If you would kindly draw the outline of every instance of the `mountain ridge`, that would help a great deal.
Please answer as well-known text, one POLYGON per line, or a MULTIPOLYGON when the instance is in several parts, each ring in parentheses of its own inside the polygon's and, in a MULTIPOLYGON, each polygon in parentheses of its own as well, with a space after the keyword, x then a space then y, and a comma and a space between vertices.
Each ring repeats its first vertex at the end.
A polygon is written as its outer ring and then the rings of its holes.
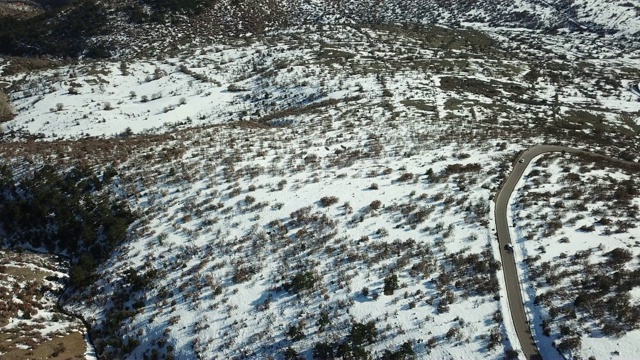
POLYGON ((583 32, 619 36, 632 44, 636 44, 635 36, 640 32, 640 2, 619 0, 608 1, 590 0, 578 0, 571 3, 558 0, 477 1, 453 0, 442 2, 434 0, 388 1, 367 0, 355 2, 335 0, 263 0, 259 1, 237 0, 196 0, 177 3, 166 0, 146 0, 134 1, 108 0, 100 2, 89 1, 73 2, 62 8, 53 9, 32 19, 16 20, 8 16, 0 19, 0 37, 7 46, 0 49, 0 53, 19 56, 36 55, 107 57, 129 52, 134 49, 143 47, 151 41, 168 42, 175 46, 207 37, 240 36, 263 33, 269 30, 301 25, 342 24, 363 25, 386 24, 405 24, 438 25, 457 28, 464 24, 482 24, 491 27, 524 28, 546 32, 583 32), (71 30, 78 28, 92 30, 64 35, 69 38, 59 41, 55 37, 70 26, 71 30), (80 19, 72 20, 69 14, 86 14, 90 8, 91 25, 80 19), (61 42, 55 46, 46 46, 52 42, 61 42), (96 17, 104 17, 104 21, 95 21, 96 17))

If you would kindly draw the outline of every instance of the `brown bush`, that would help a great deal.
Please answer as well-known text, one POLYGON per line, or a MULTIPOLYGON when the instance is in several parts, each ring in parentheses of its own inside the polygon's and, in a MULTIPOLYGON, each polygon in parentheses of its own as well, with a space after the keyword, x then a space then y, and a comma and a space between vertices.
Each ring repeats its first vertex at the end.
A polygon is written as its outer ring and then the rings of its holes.
POLYGON ((239 266, 241 267, 236 268, 232 278, 233 283, 237 284, 249 280, 254 273, 255 275, 255 269, 251 268, 253 267, 239 266))
POLYGON ((481 169, 481 165, 477 163, 472 163, 464 165, 460 164, 453 164, 447 165, 447 166, 444 171, 445 174, 448 175, 459 173, 470 172, 479 172, 481 169))
POLYGON ((12 58, 10 63, 4 68, 3 75, 7 76, 17 74, 23 72, 29 72, 34 70, 43 69, 50 69, 58 66, 63 63, 60 61, 52 60, 40 58, 12 58))
POLYGON ((409 181, 413 179, 413 174, 411 173, 404 173, 396 180, 399 182, 404 182, 409 181))
POLYGON ((573 351, 578 350, 581 346, 581 340, 579 336, 575 336, 577 337, 568 338, 563 341, 559 344, 558 343, 557 348, 561 351, 573 351))
POLYGON ((320 199, 320 202, 321 206, 326 207, 330 206, 337 203, 339 199, 337 197, 333 196, 325 196, 320 199))
POLYGON ((626 249, 620 248, 616 248, 607 254, 609 257, 609 261, 611 265, 616 266, 620 266, 625 263, 630 261, 632 259, 632 255, 630 251, 626 249))

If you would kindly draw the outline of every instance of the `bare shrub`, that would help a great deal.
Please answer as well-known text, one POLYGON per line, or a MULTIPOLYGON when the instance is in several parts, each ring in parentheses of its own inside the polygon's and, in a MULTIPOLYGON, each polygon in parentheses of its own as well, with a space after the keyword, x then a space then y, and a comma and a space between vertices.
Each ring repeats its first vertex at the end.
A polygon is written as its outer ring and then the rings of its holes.
POLYGON ((476 163, 471 163, 473 164, 468 164, 464 165, 460 164, 453 164, 447 165, 447 166, 444 171, 444 173, 446 176, 458 173, 471 172, 478 172, 482 169, 480 164, 476 163))
POLYGON ((396 180, 399 182, 405 182, 409 181, 413 179, 413 174, 411 173, 404 173, 396 180))
POLYGON ((593 224, 588 226, 586 225, 581 226, 578 230, 584 232, 591 232, 595 231, 595 227, 593 224))
POLYGON ((229 197, 231 198, 237 196, 241 193, 241 189, 238 187, 234 187, 229 193, 229 197))
POLYGON ((318 156, 315 154, 308 154, 304 159, 305 163, 307 164, 314 163, 318 162, 318 156))
POLYGON ((607 254, 609 257, 609 263, 613 266, 621 266, 626 263, 630 261, 632 258, 632 254, 629 250, 620 248, 616 248, 607 254))
POLYGON ((255 270, 253 267, 247 266, 238 266, 235 270, 233 275, 232 278, 233 283, 240 283, 249 280, 254 273, 255 275, 255 270))
POLYGON ((493 350, 502 340, 502 335, 500 331, 499 327, 495 327, 491 329, 489 336, 487 347, 489 351, 493 350))
POLYGON ((154 70, 154 74, 153 78, 154 80, 158 80, 162 78, 167 75, 166 71, 163 70, 159 68, 155 68, 154 70))
POLYGON ((580 349, 581 345, 581 339, 578 335, 574 337, 568 338, 564 340, 559 344, 557 346, 558 350, 563 351, 574 351, 580 349))
POLYGON ((247 89, 237 84, 231 84, 227 87, 227 91, 232 92, 237 92, 248 91, 247 89))
POLYGON ((325 196, 320 199, 320 205, 324 207, 328 207, 337 203, 339 200, 337 197, 333 196, 325 196))

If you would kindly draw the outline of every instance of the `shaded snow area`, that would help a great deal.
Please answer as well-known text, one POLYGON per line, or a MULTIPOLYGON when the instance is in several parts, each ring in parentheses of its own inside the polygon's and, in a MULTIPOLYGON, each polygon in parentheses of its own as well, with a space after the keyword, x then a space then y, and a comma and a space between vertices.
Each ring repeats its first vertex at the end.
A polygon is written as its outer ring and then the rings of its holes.
POLYGON ((578 356, 584 358, 594 357, 598 359, 621 358, 634 358, 640 349, 640 286, 638 210, 640 203, 640 184, 634 170, 616 168, 602 161, 566 155, 555 154, 539 156, 527 171, 514 192, 510 215, 516 237, 516 256, 521 262, 521 280, 524 287, 523 292, 530 319, 534 320, 534 332, 544 358, 559 358, 558 350, 567 357, 578 356))

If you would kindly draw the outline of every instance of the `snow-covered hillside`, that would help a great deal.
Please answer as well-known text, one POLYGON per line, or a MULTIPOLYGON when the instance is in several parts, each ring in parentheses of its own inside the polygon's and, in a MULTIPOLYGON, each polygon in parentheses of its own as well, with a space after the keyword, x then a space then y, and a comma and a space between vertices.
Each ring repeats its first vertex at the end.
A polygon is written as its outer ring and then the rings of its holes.
POLYGON ((628 86, 640 77, 636 53, 625 53, 612 38, 596 39, 587 35, 581 38, 505 30, 451 30, 439 27, 408 29, 396 26, 375 28, 321 26, 297 28, 253 40, 244 39, 205 46, 194 44, 182 51, 161 59, 127 60, 116 62, 87 62, 7 77, 9 94, 17 111, 16 119, 1 125, 5 133, 43 137, 50 139, 90 136, 112 136, 132 133, 164 133, 172 129, 248 120, 272 124, 289 124, 295 115, 338 103, 347 103, 360 99, 372 105, 392 107, 396 116, 423 116, 438 131, 471 128, 464 118, 483 128, 504 123, 504 130, 512 132, 521 127, 542 130, 538 124, 559 121, 574 122, 586 106, 602 126, 635 126, 640 104, 628 86), (537 62, 540 56, 549 59, 544 65, 537 62), (452 120, 437 125, 438 119, 452 120), (562 58, 572 58, 572 62, 562 62, 562 58), (621 113, 631 114, 621 121, 621 113))
MULTIPOLYGON (((186 132, 167 145, 179 151, 173 160, 146 156, 159 150, 151 147, 125 164, 120 170, 136 180, 124 190, 132 192, 131 205, 145 214, 135 237, 102 268, 96 296, 88 309, 77 309, 94 320, 99 337, 122 339, 125 349, 133 338, 141 341, 131 354, 172 353, 178 358, 247 356, 254 359, 283 353, 289 347, 309 358, 319 343, 326 342, 335 348, 346 341, 354 323, 374 322, 379 336, 365 348, 379 358, 385 350, 396 351, 408 340, 419 356, 467 358, 470 351, 480 358, 501 358, 505 349, 513 346, 505 338, 497 295, 499 291, 487 200, 497 182, 480 175, 497 170, 502 149, 491 142, 482 147, 462 145, 420 146, 408 137, 403 142, 400 135, 418 124, 383 121, 380 113, 336 119, 330 110, 326 115, 310 117, 297 129, 219 129, 186 132), (144 291, 129 293, 133 285, 127 268, 147 280, 144 291), (397 275, 398 289, 384 295, 385 280, 397 275), (134 305, 132 318, 113 324, 118 314, 134 305), (384 134, 388 125, 396 128, 395 134, 384 134), (300 275, 311 278, 298 284, 300 275)), ((116 346, 105 346, 105 350, 118 351, 116 346)))
MULTIPOLYGON (((82 165, 99 174, 108 168, 114 181, 104 185, 140 215, 123 244, 100 266, 99 279, 87 289, 64 298, 65 305, 83 315, 91 325, 97 352, 108 357, 201 358, 330 358, 329 354, 372 354, 376 359, 415 353, 418 358, 495 359, 514 356, 519 349, 505 300, 490 203, 518 152, 535 143, 565 143, 635 160, 638 153, 640 103, 629 87, 640 79, 639 62, 632 52, 623 54, 615 37, 552 35, 524 29, 495 29, 476 23, 482 30, 435 27, 330 25, 296 27, 259 36, 182 45, 158 57, 109 61, 84 61, 6 77, 7 91, 17 111, 15 119, 3 124, 2 160, 20 177, 46 162, 60 169, 82 165)), ((542 337, 544 356, 560 356, 542 337)), ((536 240, 551 241, 545 234, 534 233, 536 240)), ((548 246, 548 261, 559 261, 548 246)))
POLYGON ((540 0, 552 6, 559 13, 563 13, 589 30, 598 30, 603 29, 613 33, 614 32, 627 36, 635 36, 640 30, 640 21, 638 15, 640 8, 640 2, 636 0, 603 1, 595 0, 575 0, 570 2, 562 0, 540 0))
POLYGON ((639 183, 636 175, 637 169, 621 169, 594 159, 558 155, 540 157, 524 176, 513 196, 512 220, 518 244, 516 254, 521 263, 521 279, 524 286, 525 301, 535 324, 534 329, 543 353, 554 352, 552 345, 562 350, 566 356, 594 357, 598 359, 615 357, 632 358, 637 351, 636 344, 640 343, 640 272, 639 267, 640 249, 637 213, 640 203, 639 183))
POLYGON ((391 23, 458 24, 462 22, 474 22, 519 28, 524 27, 532 29, 545 30, 563 28, 634 35, 640 31, 640 22, 637 15, 640 5, 637 0, 578 0, 574 1, 556 0, 525 0, 505 1, 483 0, 453 0, 449 1, 427 0, 415 0, 405 1, 395 0, 382 2, 369 0, 361 1, 330 1, 326 0, 298 1, 282 1, 280 6, 292 12, 291 20, 295 22, 319 22, 333 23, 342 21, 352 23, 391 23))

